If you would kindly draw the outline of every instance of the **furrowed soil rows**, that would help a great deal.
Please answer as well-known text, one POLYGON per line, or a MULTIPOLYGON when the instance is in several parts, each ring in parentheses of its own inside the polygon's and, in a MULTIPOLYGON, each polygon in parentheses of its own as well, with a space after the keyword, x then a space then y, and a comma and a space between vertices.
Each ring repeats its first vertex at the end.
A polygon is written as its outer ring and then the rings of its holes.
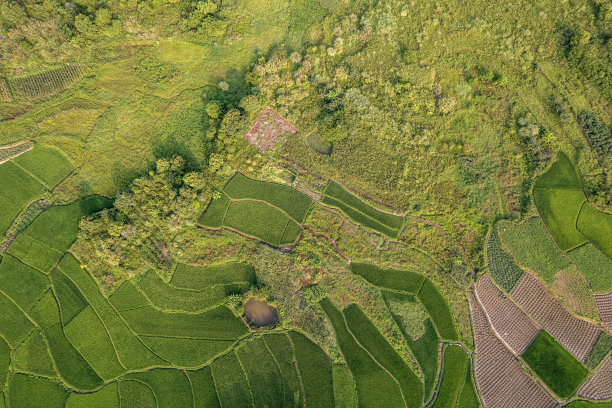
POLYGON ((513 355, 490 330, 486 316, 472 295, 468 298, 471 311, 475 342, 475 378, 485 407, 512 407, 535 408, 552 408, 557 407, 556 401, 546 390, 527 375, 513 355))
POLYGON ((545 286, 529 273, 525 273, 511 293, 511 297, 562 345, 580 361, 583 362, 598 338, 600 330, 593 324, 578 318, 567 311, 561 303, 551 295, 545 286))
POLYGON ((521 355, 537 335, 541 329, 515 304, 502 293, 487 276, 482 276, 478 281, 476 285, 476 294, 493 328, 497 334, 508 346, 516 355, 521 355))
POLYGON ((35 99, 55 93, 60 91, 66 87, 71 85, 82 78, 84 71, 81 66, 73 64, 41 73, 24 77, 19 77, 10 79, 10 85, 13 89, 17 97, 35 99))
POLYGON ((612 292, 604 294, 595 294, 594 296, 596 305, 602 322, 604 326, 608 331, 612 333, 612 292))
POLYGON ((606 360, 591 376, 582 387, 579 392, 579 396, 593 400, 601 401, 602 400, 606 400, 612 398, 612 354, 606 360))
POLYGON ((522 276, 524 271, 516 265, 512 259, 501 247, 501 242, 496 228, 494 227, 490 234, 487 250, 487 259, 490 275, 495 281, 505 292, 510 292, 522 276))

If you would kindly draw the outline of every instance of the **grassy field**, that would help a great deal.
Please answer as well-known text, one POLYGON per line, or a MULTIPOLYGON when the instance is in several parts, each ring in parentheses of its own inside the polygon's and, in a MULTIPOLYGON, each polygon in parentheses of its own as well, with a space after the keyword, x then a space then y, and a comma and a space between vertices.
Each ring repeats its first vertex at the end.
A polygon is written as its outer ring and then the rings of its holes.
POLYGON ((531 217, 519 225, 509 222, 500 222, 498 225, 498 231, 503 245, 509 252, 520 266, 530 269, 538 275, 546 282, 550 285, 555 280, 555 276, 558 271, 568 267, 569 263, 555 245, 542 224, 539 218, 535 217, 531 217))
POLYGON ((3 234, 9 227, 14 219, 25 206, 43 193, 44 187, 22 169, 10 161, 0 165, 0 206, 3 210, 0 214, 0 232, 3 234))
POLYGON ((466 371, 470 371, 470 363, 467 355, 461 346, 455 345, 447 345, 444 350, 442 373, 441 382, 432 407, 455 407, 462 408, 465 406, 457 404, 466 379, 466 371))
POLYGON ((0 290, 9 297, 21 308, 27 312, 36 302, 43 292, 48 287, 49 283, 48 279, 40 272, 24 264, 14 257, 10 255, 5 255, 0 264, 0 290))
POLYGON ((139 381, 122 379, 119 383, 119 391, 120 407, 126 406, 131 407, 135 407, 140 406, 148 408, 156 408, 157 406, 155 395, 149 386, 139 381))
POLYGON ((227 354, 214 362, 211 367, 213 377, 221 407, 242 407, 253 406, 253 399, 246 376, 236 356, 233 352, 227 354))
POLYGON ((346 364, 334 364, 333 369, 334 393, 334 400, 336 407, 349 408, 358 406, 356 391, 355 381, 351 373, 346 364))
POLYGON ((536 188, 561 189, 578 190, 582 190, 582 182, 580 176, 575 167, 567 155, 562 151, 558 152, 557 159, 544 174, 540 175, 536 180, 535 185, 536 188))
POLYGON ((589 283, 593 292, 598 293, 609 292, 612 288, 612 280, 609 278, 612 273, 612 260, 605 255, 596 247, 592 243, 588 243, 568 252, 569 257, 572 259, 589 283))
POLYGON ((283 402, 284 406, 300 406, 304 399, 304 394, 296 363, 293 356, 293 345, 286 334, 276 334, 272 333, 263 337, 267 347, 278 366, 282 376, 284 393, 283 402))
POLYGON ((231 349, 235 345, 236 341, 232 340, 223 340, 166 336, 146 335, 138 335, 138 339, 153 353, 166 361, 166 365, 178 367, 192 368, 196 368, 208 363, 216 357, 231 349))
POLYGON ((581 210, 576 224, 579 231, 584 235, 598 248, 612 260, 612 241, 610 238, 612 235, 612 214, 604 213, 596 209, 588 203, 585 203, 581 210))
POLYGON ((53 366, 53 361, 46 342, 40 330, 34 330, 26 340, 16 349, 12 359, 12 366, 18 371, 46 377, 54 377, 57 375, 53 366))
POLYGON ((283 210, 298 223, 304 223, 313 202, 310 197, 288 186, 276 183, 254 180, 249 178, 240 173, 236 173, 232 178, 225 186, 223 190, 232 200, 251 199, 251 200, 264 201, 283 210))
POLYGON ((17 306, 4 294, 0 293, 0 310, 4 310, 0 317, 0 333, 4 338, 5 341, 13 348, 20 344, 27 336, 33 328, 32 324, 17 306))
POLYGON ((459 336, 455 323, 454 318, 448 304, 436 287, 429 279, 426 279, 418 294, 419 299, 430 316, 441 338, 447 340, 458 340, 459 336))
POLYGON ((489 269, 489 273, 495 282, 506 292, 510 292, 523 275, 524 271, 516 265, 512 258, 502 249, 500 239, 497 230, 494 226, 493 229, 490 233, 486 254, 487 254, 487 264, 489 269))
POLYGON ((60 151, 55 148, 42 145, 44 146, 37 146, 32 150, 14 159, 15 163, 30 173, 43 182, 46 187, 50 189, 54 187, 76 168, 60 151))
MULTIPOLYGON (((430 319, 426 319, 424 323, 426 329, 424 334, 419 339, 412 339, 407 334, 403 333, 409 347, 418 362, 424 377, 424 383, 425 399, 427 400, 433 389, 437 379, 438 369, 438 349, 440 341, 437 332, 430 319)), ((401 329, 401 323, 396 321, 401 329)))
POLYGON ((580 384, 587 376, 589 371, 547 333, 542 330, 540 333, 522 355, 523 359, 550 388, 561 398, 567 398, 572 395, 580 384))
POLYGON ((372 284, 379 287, 403 291, 416 294, 418 293, 426 278, 422 275, 414 272, 391 269, 384 269, 372 264, 351 262, 351 268, 352 272, 362 277, 372 284))
POLYGON ((256 277, 255 271, 253 267, 245 263, 237 262, 228 262, 225 263, 203 267, 192 266, 179 263, 176 268, 170 281, 171 285, 180 288, 194 290, 201 290, 209 286, 220 285, 235 283, 246 283, 251 284, 255 283, 256 277))
POLYGON ((170 408, 179 406, 184 407, 192 406, 193 396, 190 382, 185 371, 172 369, 154 369, 148 371, 127 375, 125 379, 133 379, 141 382, 147 385, 152 390, 156 400, 158 408, 170 408))

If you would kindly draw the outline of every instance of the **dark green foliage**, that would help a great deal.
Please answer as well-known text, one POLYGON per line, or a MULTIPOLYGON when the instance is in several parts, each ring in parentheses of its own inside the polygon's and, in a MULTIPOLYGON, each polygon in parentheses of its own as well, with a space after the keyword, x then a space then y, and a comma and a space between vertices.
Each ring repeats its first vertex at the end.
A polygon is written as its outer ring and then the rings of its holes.
POLYGON ((8 372, 8 368, 11 361, 11 351, 9 346, 4 339, 0 338, 0 384, 4 384, 8 372))
POLYGON ((3 259, 0 265, 0 290, 14 301, 20 307, 25 311, 29 310, 42 294, 49 284, 48 279, 40 272, 22 263, 16 258, 10 255, 6 255, 3 259))
POLYGON ((476 408, 480 407, 480 403, 477 395, 473 378, 472 371, 471 362, 468 361, 468 364, 466 368, 466 374, 463 386, 459 398, 457 402, 457 408, 476 408))
POLYGON ((118 311, 127 310, 149 305, 151 304, 144 295, 139 291, 136 288, 131 282, 127 281, 119 286, 108 298, 108 300, 113 307, 118 311))
POLYGON ((60 385, 52 380, 38 377, 34 377, 19 373, 11 374, 8 384, 7 402, 9 406, 14 407, 43 408, 63 408, 69 393, 60 385))
POLYGON ((114 382, 93 393, 87 394, 82 394, 74 393, 70 394, 66 402, 66 408, 104 408, 119 407, 120 403, 118 391, 118 384, 114 382))
POLYGON ((268 349, 274 358, 279 367, 283 379, 284 399, 284 406, 290 406, 294 407, 303 405, 303 394, 302 387, 298 373, 297 366, 294 360, 292 344, 286 334, 273 333, 263 337, 268 349))
POLYGON ((300 333, 292 331, 288 333, 293 346, 295 358, 305 394, 305 405, 308 407, 326 407, 332 405, 334 400, 332 370, 332 361, 319 346, 300 333))
POLYGON ((612 349, 612 335, 611 335, 605 331, 601 331, 599 336, 593 347, 587 356, 585 360, 584 365, 593 370, 608 354, 612 349))
POLYGON ((603 253, 590 242, 568 252, 568 255, 580 270, 590 284, 591 288, 594 293, 602 293, 612 290, 612 279, 610 279, 612 272, 612 260, 603 253))
POLYGON ((53 361, 48 348, 47 344, 44 339, 40 330, 35 330, 30 335, 15 351, 12 361, 13 367, 20 371, 48 377, 52 377, 56 375, 53 365, 53 361))
POLYGON ((589 371, 545 331, 541 331, 534 341, 530 345, 523 354, 522 358, 547 385, 561 398, 569 398, 588 375, 589 371))
POLYGON ((235 352, 245 372, 254 400, 255 406, 282 407, 284 398, 283 380, 277 364, 268 350, 264 339, 261 337, 242 344, 235 352))
POLYGON ((380 287, 404 291, 410 293, 418 293, 426 278, 422 275, 415 272, 391 269, 384 269, 372 264, 351 262, 351 268, 352 272, 362 277, 372 284, 380 287))
POLYGON ((376 406, 381 400, 385 401, 387 406, 404 406, 405 403, 398 385, 395 381, 355 340, 346 325, 345 320, 342 314, 331 302, 328 298, 324 298, 320 303, 333 325, 337 340, 347 364, 353 375, 356 385, 358 399, 360 406, 376 406))
POLYGON ((151 387, 140 381, 122 379, 119 383, 119 388, 120 408, 157 408, 156 398, 151 387))
POLYGON ((211 369, 219 400, 222 407, 246 407, 253 406, 253 400, 247 379, 235 354, 231 352, 212 363, 211 369))
POLYGON ((127 375, 126 379, 134 379, 148 385, 153 392, 156 399, 158 408, 191 407, 193 398, 191 387, 185 371, 173 369, 154 369, 149 371, 127 375))
POLYGON ((229 262, 221 264, 198 267, 179 263, 176 268, 170 282, 171 285, 181 288, 196 290, 200 290, 213 285, 236 283, 243 283, 254 284, 256 280, 256 276, 254 268, 246 263, 236 262, 229 262))
POLYGON ((71 162, 58 150, 54 148, 46 146, 37 146, 36 148, 14 159, 15 163, 22 167, 44 183, 47 188, 52 188, 64 179, 74 168, 71 162))
POLYGON ((188 376, 192 386, 194 401, 194 408, 211 408, 220 407, 220 406, 215 387, 210 366, 208 366, 196 371, 187 371, 187 376, 188 376))
POLYGON ((346 364, 334 364, 333 369, 334 395, 336 407, 343 408, 352 408, 358 406, 355 381, 351 373, 346 364))
POLYGON ((396 238, 401 230, 391 228, 376 219, 370 217, 339 200, 325 194, 321 199, 321 203, 337 208, 343 212, 346 216, 356 223, 373 229, 392 238, 396 238))
POLYGON ((468 356, 461 346, 457 345, 449 345, 445 347, 443 359, 442 378, 440 386, 432 406, 436 408, 441 407, 459 407, 464 408, 464 406, 456 405, 464 384, 466 373, 470 366, 468 356))
MULTIPOLYGON (((407 334, 403 333, 407 343, 418 362, 424 375, 425 399, 430 395, 437 379, 438 367, 438 358, 439 340, 438 335, 430 319, 426 319, 424 323, 426 330, 422 337, 413 341, 407 334)), ((403 331, 401 323, 396 321, 403 331)))
POLYGON ((204 213, 201 216, 198 221, 201 226, 209 228, 221 228, 228 209, 230 205, 230 200, 226 193, 221 192, 219 198, 213 198, 210 202, 204 213))
POLYGON ((458 340, 459 336, 455 324, 454 319, 447 302, 432 282, 428 279, 426 279, 418 294, 419 299, 430 316, 441 338, 448 340, 458 340))
POLYGON ((0 314, 0 333, 9 344, 14 348, 23 341, 34 326, 32 324, 13 302, 3 294, 0 292, 0 310, 3 310, 0 314))
POLYGON ((355 304, 351 304, 343 310, 346 320, 348 329, 352 332, 356 339, 395 379, 400 385, 404 399, 409 407, 412 406, 416 407, 421 406, 423 398, 423 385, 416 375, 393 348, 360 308, 355 304))
POLYGON ((585 203, 582 207, 576 225, 578 230, 594 244, 598 248, 612 260, 612 240, 609 238, 612 237, 612 214, 608 214, 600 211, 595 208, 589 203, 585 203))
POLYGON ((496 227, 493 227, 489 237, 487 249, 487 258, 489 273, 495 282, 505 291, 509 293, 524 274, 524 271, 516 265, 512 259, 501 247, 501 243, 496 227))
POLYGON ((59 269, 54 269, 50 276, 53 286, 53 290, 58 301, 60 309, 63 325, 66 325, 88 305, 88 304, 79 290, 71 280, 59 269))
POLYGON ((234 177, 227 183, 223 190, 232 200, 248 199, 264 201, 283 210, 298 223, 304 222, 312 204, 312 199, 308 196, 288 186, 276 183, 254 180, 249 178, 237 172, 234 177))
POLYGON ((578 114, 578 120, 592 147, 600 154, 609 156, 612 155, 612 134, 610 128, 598 118, 596 114, 584 111, 578 114))

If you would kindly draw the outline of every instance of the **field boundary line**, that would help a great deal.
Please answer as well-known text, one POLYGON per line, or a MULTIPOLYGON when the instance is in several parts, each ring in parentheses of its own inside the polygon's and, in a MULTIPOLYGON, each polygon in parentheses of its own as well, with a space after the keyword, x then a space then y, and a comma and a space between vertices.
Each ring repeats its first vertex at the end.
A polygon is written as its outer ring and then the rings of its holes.
POLYGON ((302 400, 303 398, 304 407, 306 407, 306 396, 304 382, 302 377, 301 370, 297 361, 295 345, 292 340, 290 335, 289 337, 288 332, 283 333, 287 338, 292 348, 292 352, 293 362, 300 382, 302 393, 302 400))
MULTIPOLYGON (((34 146, 32 145, 25 150, 18 152, 13 155, 8 157, 8 158, 0 160, 0 165, 1 165, 16 158, 23 154, 32 150, 33 150, 34 146)), ((5 147, 1 148, 0 149, 1 150, 5 149, 3 148, 5 147)))
POLYGON ((191 394, 192 408, 195 408, 195 395, 193 385, 191 380, 185 369, 183 369, 181 370, 187 379, 188 382, 190 386, 191 394))
POLYGON ((271 351, 269 346, 266 341, 266 336, 264 335, 265 336, 261 336, 263 342, 265 346, 267 351, 272 358, 280 374, 283 381, 282 380, 283 392, 283 398, 284 400, 286 394, 290 391, 285 389, 285 376, 282 371, 280 365, 279 365, 277 360, 273 353, 271 351))
POLYGON ((39 178, 18 163, 13 161, 13 164, 18 167, 25 172, 36 181, 43 186, 46 190, 50 191, 53 189, 45 183, 39 178))
POLYGON ((249 393, 251 397, 251 401, 252 407, 255 407, 255 401, 254 394, 252 388, 251 383, 242 363, 240 357, 236 352, 236 348, 235 347, 232 351, 241 368, 241 370, 246 380, 249 389, 249 393))

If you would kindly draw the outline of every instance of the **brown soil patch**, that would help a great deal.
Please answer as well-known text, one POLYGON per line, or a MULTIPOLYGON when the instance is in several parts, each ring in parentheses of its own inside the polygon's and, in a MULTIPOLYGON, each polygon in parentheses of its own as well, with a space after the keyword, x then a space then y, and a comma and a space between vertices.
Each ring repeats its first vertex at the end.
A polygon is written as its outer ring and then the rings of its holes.
POLYGON ((600 317, 602 322, 604 326, 608 331, 612 333, 612 291, 606 294, 595 294, 595 300, 600 317))
POLYGON ((262 110, 257 119, 245 135, 245 139, 252 145, 258 148, 261 152, 274 149, 275 144, 280 143, 285 143, 287 138, 283 136, 289 133, 296 134, 297 130, 294 126, 268 106, 262 110))
POLYGON ((594 373, 586 382, 579 392, 579 396, 597 401, 606 400, 612 398, 612 356, 608 356, 606 360, 594 373))
POLYGON ((592 294, 587 281, 580 272, 573 270, 561 270, 556 275, 552 287, 555 292, 564 299, 570 308, 576 313, 593 318, 597 313, 592 294))

